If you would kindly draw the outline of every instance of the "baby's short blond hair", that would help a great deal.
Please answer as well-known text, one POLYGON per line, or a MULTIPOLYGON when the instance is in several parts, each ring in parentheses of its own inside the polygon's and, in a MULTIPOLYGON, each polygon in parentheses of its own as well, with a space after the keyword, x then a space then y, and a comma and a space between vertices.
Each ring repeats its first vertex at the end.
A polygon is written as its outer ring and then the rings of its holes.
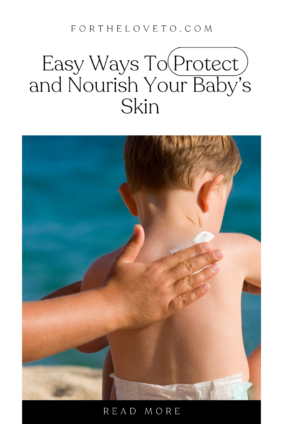
POLYGON ((225 175, 222 183, 229 182, 239 169, 242 161, 238 149, 234 140, 231 136, 127 136, 124 148, 124 157, 127 180, 130 190, 133 194, 142 189, 150 191, 157 191, 164 188, 175 189, 193 190, 195 181, 197 177, 202 175, 206 172, 210 172, 215 176, 221 174, 225 175))

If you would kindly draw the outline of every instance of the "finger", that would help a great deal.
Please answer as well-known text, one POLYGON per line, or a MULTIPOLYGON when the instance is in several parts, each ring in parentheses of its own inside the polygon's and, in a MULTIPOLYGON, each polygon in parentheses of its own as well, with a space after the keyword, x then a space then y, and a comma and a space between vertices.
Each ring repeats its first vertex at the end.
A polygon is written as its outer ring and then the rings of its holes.
POLYGON ((127 263, 134 262, 140 251, 144 243, 144 230, 142 226, 140 225, 135 225, 133 234, 131 238, 125 246, 122 252, 118 257, 116 262, 125 263, 127 263))
POLYGON ((180 295, 195 289, 197 287, 202 284, 206 281, 211 278, 219 272, 220 268, 218 264, 216 263, 215 263, 210 266, 199 272, 191 276, 183 278, 172 285, 174 292, 176 296, 180 295))
POLYGON ((191 259, 180 263, 177 266, 166 272, 171 274, 171 282, 175 282, 183 278, 188 277, 208 266, 222 259, 224 255, 221 250, 214 250, 191 259))
POLYGON ((170 302, 169 307, 170 312, 173 313, 180 311, 180 310, 189 305, 209 292, 210 288, 210 285, 206 283, 199 286, 195 289, 194 290, 176 297, 170 302))
POLYGON ((210 251, 211 251, 211 246, 209 243, 205 242, 204 243, 200 243, 174 253, 158 260, 156 263, 158 262, 162 267, 164 271, 172 268, 184 261, 210 251))

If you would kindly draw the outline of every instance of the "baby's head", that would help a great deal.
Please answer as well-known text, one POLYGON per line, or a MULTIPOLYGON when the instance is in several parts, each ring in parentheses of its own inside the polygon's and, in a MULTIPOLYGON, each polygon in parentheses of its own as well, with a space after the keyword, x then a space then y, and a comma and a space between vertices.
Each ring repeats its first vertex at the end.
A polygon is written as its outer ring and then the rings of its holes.
POLYGON ((160 196, 161 193, 168 194, 184 191, 191 204, 195 202, 195 210, 200 220, 215 222, 215 228, 211 229, 217 232, 220 228, 228 196, 231 190, 233 177, 237 172, 241 164, 240 154, 234 140, 231 136, 127 136, 124 148, 124 156, 127 184, 123 184, 119 190, 125 202, 132 214, 138 215, 137 200, 143 193, 149 193, 154 196, 160 196))

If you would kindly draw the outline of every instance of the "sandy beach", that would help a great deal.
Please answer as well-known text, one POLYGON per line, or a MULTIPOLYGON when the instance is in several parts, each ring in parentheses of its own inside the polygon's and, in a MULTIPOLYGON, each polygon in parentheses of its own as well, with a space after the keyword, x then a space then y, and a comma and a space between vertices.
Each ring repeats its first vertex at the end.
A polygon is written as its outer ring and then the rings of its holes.
POLYGON ((28 366, 22 368, 22 400, 102 400, 102 370, 94 369, 85 367, 71 366, 28 366))

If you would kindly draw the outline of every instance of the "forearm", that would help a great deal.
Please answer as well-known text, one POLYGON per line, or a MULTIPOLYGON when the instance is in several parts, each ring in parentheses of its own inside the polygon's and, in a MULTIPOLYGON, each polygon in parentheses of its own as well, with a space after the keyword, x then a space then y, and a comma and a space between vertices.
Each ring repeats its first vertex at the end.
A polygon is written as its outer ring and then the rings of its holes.
POLYGON ((95 339, 102 337, 119 328, 119 317, 114 308, 110 308, 112 294, 105 287, 100 289, 36 302, 28 302, 23 304, 23 362, 30 362, 78 346, 85 344, 95 339))
POLYGON ((67 286, 65 286, 43 297, 41 300, 44 300, 67 295, 78 293, 80 292, 81 285, 81 281, 77 281, 79 282, 76 282, 67 286))

